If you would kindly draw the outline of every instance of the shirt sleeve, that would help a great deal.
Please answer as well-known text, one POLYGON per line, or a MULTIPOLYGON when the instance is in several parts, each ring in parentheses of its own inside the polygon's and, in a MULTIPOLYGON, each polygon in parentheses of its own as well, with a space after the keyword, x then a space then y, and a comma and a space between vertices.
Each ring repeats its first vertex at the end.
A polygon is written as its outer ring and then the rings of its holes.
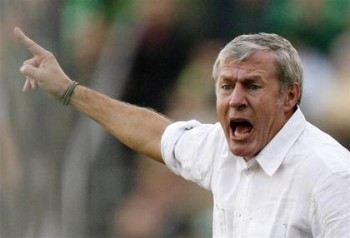
POLYGON ((350 171, 341 171, 328 176, 317 184, 314 194, 314 211, 312 215, 314 224, 315 224, 313 234, 317 234, 321 237, 325 237, 329 238, 336 237, 350 237, 350 171))
POLYGON ((164 162, 171 171, 187 180, 194 182, 206 189, 210 190, 215 158, 220 154, 220 124, 202 124, 197 121, 193 120, 186 122, 177 122, 169 126, 165 131, 162 137, 161 144, 162 154, 164 162))

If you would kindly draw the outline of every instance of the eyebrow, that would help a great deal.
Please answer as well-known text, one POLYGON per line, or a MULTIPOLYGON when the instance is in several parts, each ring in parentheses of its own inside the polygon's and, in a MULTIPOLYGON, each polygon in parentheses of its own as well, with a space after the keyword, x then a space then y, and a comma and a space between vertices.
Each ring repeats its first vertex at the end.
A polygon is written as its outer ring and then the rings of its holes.
MULTIPOLYGON (((262 79, 261 75, 255 74, 251 74, 253 75, 247 75, 241 78, 239 81, 252 82, 258 81, 262 79)), ((220 82, 221 81, 230 81, 235 78, 224 74, 219 77, 220 82)))
POLYGON ((253 82, 261 80, 263 78, 259 75, 249 75, 244 77, 243 76, 242 81, 249 82, 253 82))

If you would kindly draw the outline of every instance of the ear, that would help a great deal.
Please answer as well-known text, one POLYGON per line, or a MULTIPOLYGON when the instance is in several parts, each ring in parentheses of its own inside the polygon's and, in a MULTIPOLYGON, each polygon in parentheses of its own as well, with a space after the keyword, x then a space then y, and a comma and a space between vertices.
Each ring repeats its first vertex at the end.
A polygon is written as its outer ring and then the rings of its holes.
POLYGON ((286 112, 292 111, 298 102, 301 96, 301 88, 300 84, 296 83, 291 86, 290 86, 286 89, 284 105, 285 111, 286 112))

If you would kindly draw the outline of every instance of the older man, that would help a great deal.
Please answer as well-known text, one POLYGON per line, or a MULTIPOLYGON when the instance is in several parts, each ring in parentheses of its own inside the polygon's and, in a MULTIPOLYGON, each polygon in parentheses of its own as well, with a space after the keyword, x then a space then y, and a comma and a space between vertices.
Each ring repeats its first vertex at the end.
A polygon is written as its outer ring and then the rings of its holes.
POLYGON ((204 124, 194 121, 172 123, 169 119, 153 111, 115 100, 74 82, 63 72, 52 53, 44 49, 26 36, 18 27, 15 31, 16 38, 32 52, 33 58, 26 60, 20 70, 27 79, 23 91, 40 87, 50 96, 73 108, 98 122, 108 131, 129 147, 167 165, 173 172, 204 187, 213 193, 214 203, 213 236, 218 237, 350 237, 350 153, 331 137, 306 121, 298 105, 301 99, 303 78, 302 66, 297 52, 287 40, 277 35, 265 33, 239 36, 229 43, 220 53, 214 65, 213 74, 217 99, 217 114, 219 122, 215 124, 204 124))

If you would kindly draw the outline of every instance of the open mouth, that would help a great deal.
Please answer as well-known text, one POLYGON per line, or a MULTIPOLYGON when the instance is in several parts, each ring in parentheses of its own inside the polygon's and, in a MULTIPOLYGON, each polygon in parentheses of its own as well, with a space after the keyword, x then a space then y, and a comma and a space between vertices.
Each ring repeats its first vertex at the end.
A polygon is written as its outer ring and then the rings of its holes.
POLYGON ((248 120, 242 119, 235 119, 230 121, 230 125, 233 137, 237 140, 242 140, 247 138, 252 130, 253 126, 252 125, 248 120))

